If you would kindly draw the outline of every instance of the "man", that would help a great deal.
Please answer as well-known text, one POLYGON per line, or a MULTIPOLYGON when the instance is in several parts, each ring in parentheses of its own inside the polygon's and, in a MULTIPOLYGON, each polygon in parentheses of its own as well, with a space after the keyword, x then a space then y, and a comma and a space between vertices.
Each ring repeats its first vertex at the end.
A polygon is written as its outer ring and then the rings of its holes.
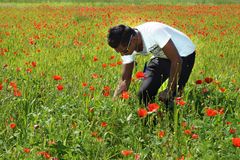
POLYGON ((169 78, 168 85, 166 89, 159 94, 159 100, 168 103, 175 96, 180 96, 187 81, 191 73, 195 59, 195 46, 189 38, 183 33, 165 24, 157 22, 148 22, 134 28, 124 25, 118 25, 109 29, 108 39, 108 43, 115 51, 120 53, 123 62, 123 66, 121 80, 115 91, 114 98, 123 92, 128 90, 131 81, 132 73, 134 66, 134 59, 136 54, 145 55, 152 53, 153 55, 145 69, 144 74, 144 78, 138 94, 140 101, 146 105, 153 102, 160 86, 164 83, 165 80, 169 78))

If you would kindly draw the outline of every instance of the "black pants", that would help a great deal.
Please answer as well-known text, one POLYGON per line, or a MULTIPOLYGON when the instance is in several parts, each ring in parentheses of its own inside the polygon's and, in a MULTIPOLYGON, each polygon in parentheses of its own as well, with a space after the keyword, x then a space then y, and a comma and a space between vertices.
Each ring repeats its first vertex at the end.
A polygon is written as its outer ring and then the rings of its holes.
MULTIPOLYGON (((169 59, 157 58, 152 58, 144 70, 145 77, 139 90, 138 95, 140 102, 145 104, 146 107, 148 103, 152 103, 153 102, 158 91, 158 90, 161 86, 167 79, 170 75, 170 71, 171 63, 169 59)), ((182 66, 181 73, 178 82, 178 86, 177 91, 182 91, 185 86, 188 80, 195 62, 195 52, 190 55, 186 57, 181 57, 183 61, 182 66)), ((176 96, 177 92, 176 94, 175 92, 173 96, 176 96)))

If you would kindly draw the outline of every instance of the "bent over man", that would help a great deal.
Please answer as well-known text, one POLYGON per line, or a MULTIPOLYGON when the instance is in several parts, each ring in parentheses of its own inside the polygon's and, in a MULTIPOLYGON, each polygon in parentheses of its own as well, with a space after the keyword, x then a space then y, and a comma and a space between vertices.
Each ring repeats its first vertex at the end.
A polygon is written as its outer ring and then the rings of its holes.
POLYGON ((138 94, 140 102, 146 105, 153 102, 158 91, 162 84, 169 78, 167 88, 159 94, 159 100, 160 100, 166 103, 173 99, 173 97, 181 95, 185 85, 189 78, 195 61, 195 46, 188 36, 176 29, 163 23, 155 22, 147 22, 133 28, 125 25, 118 25, 109 29, 108 39, 108 43, 115 51, 120 53, 123 63, 123 67, 121 80, 114 93, 114 98, 124 91, 127 91, 130 85, 134 64, 135 57, 137 54, 146 55, 150 53, 153 55, 144 70, 144 78, 139 91, 138 94))

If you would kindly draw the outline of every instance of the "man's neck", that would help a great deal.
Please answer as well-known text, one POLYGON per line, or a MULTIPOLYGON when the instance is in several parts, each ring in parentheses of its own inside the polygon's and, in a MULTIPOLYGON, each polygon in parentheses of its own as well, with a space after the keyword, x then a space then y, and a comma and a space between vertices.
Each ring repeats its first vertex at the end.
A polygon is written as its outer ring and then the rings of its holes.
POLYGON ((143 45, 141 33, 137 30, 137 45, 136 49, 137 47, 136 51, 139 52, 143 51, 143 45))

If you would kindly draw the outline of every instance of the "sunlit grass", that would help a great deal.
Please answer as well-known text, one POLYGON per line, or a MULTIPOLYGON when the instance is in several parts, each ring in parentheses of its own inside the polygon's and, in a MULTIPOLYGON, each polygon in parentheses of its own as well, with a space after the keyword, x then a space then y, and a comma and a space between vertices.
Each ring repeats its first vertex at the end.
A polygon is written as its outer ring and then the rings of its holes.
POLYGON ((239 159, 240 151, 232 142, 232 137, 239 137, 240 130, 239 87, 240 82, 239 71, 240 45, 239 30, 239 5, 223 5, 215 6, 205 5, 183 6, 142 5, 91 7, 76 5, 43 5, 36 4, 32 7, 24 4, 6 7, 0 7, 1 22, 0 27, 0 65, 1 69, 0 80, 0 159, 44 159, 49 157, 63 159, 135 159, 140 155, 140 159, 179 159, 183 157, 187 159, 239 159), (174 113, 170 113, 160 101, 155 102, 160 106, 158 113, 149 113, 145 118, 140 118, 137 111, 145 106, 140 106, 136 94, 142 81, 135 77, 135 73, 142 70, 145 61, 149 60, 150 56, 142 57, 137 57, 138 64, 135 68, 128 99, 120 98, 112 101, 112 95, 120 77, 121 71, 121 58, 106 44, 106 36, 109 27, 122 23, 133 26, 140 24, 146 21, 160 21, 175 27, 189 35, 197 47, 196 62, 182 99, 187 104, 181 105, 174 105, 174 113), (213 109, 212 114, 217 114, 213 116, 208 115, 207 109, 213 109), (56 75, 61 76, 60 80, 53 80, 56 75), (64 89, 58 90, 57 85, 62 85, 64 89), (128 149, 128 156, 121 153, 128 149))

